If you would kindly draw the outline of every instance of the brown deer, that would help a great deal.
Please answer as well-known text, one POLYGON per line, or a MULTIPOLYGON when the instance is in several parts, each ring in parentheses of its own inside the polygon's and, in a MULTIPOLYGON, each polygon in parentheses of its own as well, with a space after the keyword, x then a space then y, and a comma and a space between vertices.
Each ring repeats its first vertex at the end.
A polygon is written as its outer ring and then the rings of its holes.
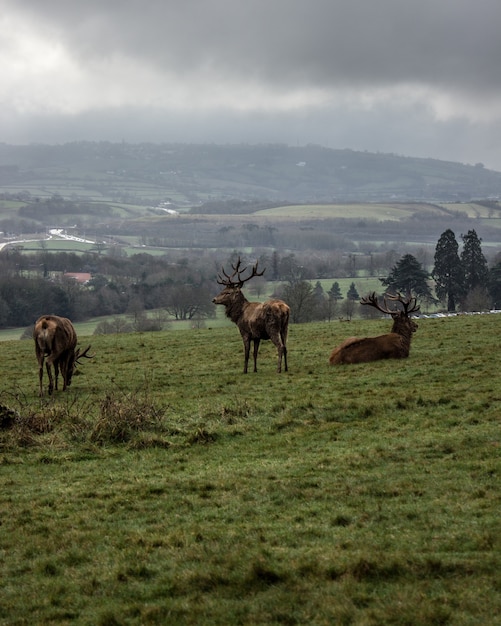
POLYGON ((246 278, 241 277, 248 267, 242 268, 240 256, 236 264, 232 265, 233 273, 229 276, 222 267, 222 274, 219 274, 217 282, 225 288, 213 299, 213 303, 223 305, 227 316, 237 325, 244 343, 244 370, 247 374, 251 340, 253 344, 254 372, 257 372, 257 359, 260 340, 271 340, 278 350, 278 361, 277 372, 281 372, 283 358, 285 371, 288 371, 287 360, 287 349, 286 345, 290 310, 286 303, 277 299, 270 300, 263 303, 257 302, 248 302, 241 290, 244 284, 255 276, 262 276, 265 270, 258 272, 258 262, 252 267, 251 272, 246 278))
POLYGON ((394 322, 390 333, 374 337, 350 337, 333 349, 329 361, 331 365, 360 363, 392 358, 407 358, 409 354, 412 335, 418 328, 417 323, 410 318, 410 314, 419 311, 416 299, 409 297, 405 299, 399 294, 395 295, 388 295, 388 299, 399 302, 402 306, 402 310, 388 308, 385 295, 384 306, 379 305, 377 294, 373 293, 361 300, 361 304, 374 307, 383 313, 391 315, 394 322))
POLYGON ((43 382, 44 361, 49 379, 48 392, 50 396, 54 389, 58 390, 58 376, 60 370, 63 380, 63 391, 70 386, 75 367, 81 358, 93 358, 93 355, 88 355, 90 345, 82 352, 76 348, 77 336, 74 327, 69 319, 53 315, 44 315, 37 320, 34 327, 33 335, 37 360, 39 365, 39 395, 43 396, 43 382), (54 378, 51 372, 54 367, 54 378))

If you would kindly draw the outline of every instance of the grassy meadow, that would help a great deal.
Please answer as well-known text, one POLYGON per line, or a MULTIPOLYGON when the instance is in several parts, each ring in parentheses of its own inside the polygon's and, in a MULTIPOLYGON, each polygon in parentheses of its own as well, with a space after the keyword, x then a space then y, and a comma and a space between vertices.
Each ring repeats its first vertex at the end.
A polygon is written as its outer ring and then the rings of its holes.
POLYGON ((159 624, 413 624, 495 624, 501 609, 500 459, 501 353, 497 344, 501 315, 420 320, 409 359, 333 368, 328 365, 329 350, 348 335, 386 333, 389 320, 319 323, 289 327, 289 373, 276 374, 276 354, 269 342, 262 343, 257 374, 242 375, 243 349, 235 326, 156 333, 80 337, 82 347, 91 342, 95 358, 84 363, 69 390, 39 400, 37 367, 32 341, 3 341, 0 368, 0 625, 46 624, 130 625, 159 624))

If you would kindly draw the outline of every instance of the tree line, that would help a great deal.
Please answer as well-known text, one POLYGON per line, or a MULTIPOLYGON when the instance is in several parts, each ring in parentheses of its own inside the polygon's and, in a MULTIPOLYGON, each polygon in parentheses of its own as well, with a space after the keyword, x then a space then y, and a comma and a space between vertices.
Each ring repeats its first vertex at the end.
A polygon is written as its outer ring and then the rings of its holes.
MULTIPOLYGON (((482 251, 481 239, 474 230, 469 230, 466 235, 461 235, 463 246, 461 253, 453 230, 448 229, 440 236, 435 249, 433 269, 429 273, 413 254, 404 254, 391 268, 388 275, 380 280, 384 292, 399 293, 418 298, 420 302, 442 308, 449 312, 462 311, 482 311, 501 308, 501 260, 497 259, 490 268, 482 251)), ((356 310, 362 315, 370 315, 374 312, 357 306, 360 296, 353 281, 347 291, 345 300, 340 290, 338 282, 334 282, 329 290, 325 293, 319 281, 313 287, 309 281, 295 281, 285 286, 282 291, 282 296, 291 306, 292 320, 296 322, 329 319, 340 316, 350 319, 356 310)))
MULTIPOLYGON (((101 324, 101 332, 116 332, 126 330, 157 330, 163 328, 168 320, 189 320, 196 324, 215 315, 212 299, 217 290, 216 277, 221 265, 216 252, 179 258, 141 254, 124 257, 94 253, 79 254, 67 252, 51 253, 45 250, 28 255, 17 249, 6 249, 0 253, 0 328, 30 326, 41 313, 55 313, 79 322, 92 317, 129 315, 129 322, 117 319, 101 324), (70 272, 88 272, 92 278, 83 286, 65 274, 70 272), (146 315, 148 310, 156 310, 156 316, 146 315)), ((501 260, 495 259, 490 269, 482 250, 481 241, 474 229, 461 236, 463 246, 461 252, 453 230, 447 229, 440 237, 436 245, 433 268, 429 272, 415 256, 406 253, 388 268, 388 273, 380 279, 382 291, 399 292, 415 296, 422 302, 442 307, 448 311, 476 311, 501 307, 501 260)), ((267 267, 267 277, 273 281, 273 295, 284 299, 291 308, 291 322, 296 323, 352 317, 356 312, 370 316, 372 312, 358 306, 359 296, 354 280, 344 295, 337 281, 326 291, 318 279, 325 269, 319 261, 275 251, 270 255, 261 255, 258 260, 261 267, 267 267)), ((263 276, 253 280, 247 287, 256 298, 261 298, 270 291, 263 276)), ((235 250, 225 263, 234 261, 241 253, 235 250)), ((348 254, 347 266, 353 261, 348 254)))

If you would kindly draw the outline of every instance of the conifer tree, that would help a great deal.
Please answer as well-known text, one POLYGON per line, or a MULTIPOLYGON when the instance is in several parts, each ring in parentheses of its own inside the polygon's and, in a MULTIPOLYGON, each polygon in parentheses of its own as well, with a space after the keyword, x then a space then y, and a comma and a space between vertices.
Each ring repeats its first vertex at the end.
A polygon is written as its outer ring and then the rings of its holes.
POLYGON ((482 238, 479 238, 475 230, 469 230, 467 235, 461 235, 463 242, 463 249, 461 255, 461 262, 463 267, 465 292, 467 294, 475 289, 487 289, 488 279, 489 273, 486 259, 482 252, 481 245, 482 238))
POLYGON ((347 293, 347 299, 355 301, 355 300, 359 300, 360 297, 354 282, 352 282, 347 293))
POLYGON ((328 290, 328 295, 329 299, 336 301, 343 299, 343 296, 340 289, 339 283, 337 281, 332 284, 332 285, 329 291, 328 290))
POLYGON ((501 307, 501 261, 492 266, 489 272, 488 290, 492 301, 492 305, 494 308, 499 310, 501 307))
POLYGON ((328 299, 327 297, 326 316, 329 322, 337 312, 338 306, 338 301, 342 300, 343 296, 340 289, 339 282, 335 281, 327 293, 328 299))
POLYGON ((354 282, 352 282, 347 292, 346 299, 343 304, 342 309, 346 316, 351 320, 356 307, 356 303, 360 297, 354 282))
POLYGON ((413 255, 405 254, 391 270, 389 276, 385 279, 380 279, 381 283, 386 286, 390 291, 399 292, 417 297, 422 297, 426 299, 433 300, 430 288, 428 284, 429 275, 413 255))
POLYGON ((432 273, 435 283, 435 290, 439 299, 447 302, 447 310, 451 312, 456 310, 457 303, 464 294, 464 275, 463 266, 458 251, 459 246, 454 233, 450 228, 443 232, 438 241, 436 246, 434 259, 435 263, 432 273))

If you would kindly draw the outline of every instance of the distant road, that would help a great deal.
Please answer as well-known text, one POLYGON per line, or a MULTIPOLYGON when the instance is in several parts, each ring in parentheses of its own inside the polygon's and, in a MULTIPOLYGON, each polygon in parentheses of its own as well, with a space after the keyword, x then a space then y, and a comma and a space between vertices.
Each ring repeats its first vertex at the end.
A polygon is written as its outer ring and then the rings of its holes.
POLYGON ((0 242, 0 251, 5 247, 10 245, 14 245, 24 243, 35 243, 39 241, 43 241, 48 239, 22 239, 20 240, 16 240, 4 242, 0 242))
POLYGON ((36 243, 40 241, 48 241, 54 238, 59 238, 61 239, 83 243, 95 244, 95 241, 85 239, 66 234, 60 229, 52 229, 49 236, 43 238, 35 239, 23 239, 4 242, 0 242, 0 252, 5 246, 27 243, 36 243))

